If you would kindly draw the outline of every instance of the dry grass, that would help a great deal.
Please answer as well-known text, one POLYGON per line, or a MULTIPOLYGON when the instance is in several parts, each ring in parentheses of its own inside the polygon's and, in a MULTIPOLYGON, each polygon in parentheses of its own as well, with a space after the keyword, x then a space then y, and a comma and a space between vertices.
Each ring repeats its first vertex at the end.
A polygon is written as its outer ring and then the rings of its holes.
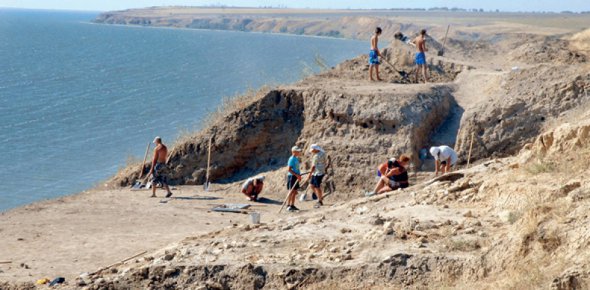
POLYGON ((555 172, 557 168, 556 165, 552 162, 544 159, 538 158, 538 159, 528 163, 525 167, 526 172, 527 172, 532 175, 536 175, 544 173, 550 173, 555 172))

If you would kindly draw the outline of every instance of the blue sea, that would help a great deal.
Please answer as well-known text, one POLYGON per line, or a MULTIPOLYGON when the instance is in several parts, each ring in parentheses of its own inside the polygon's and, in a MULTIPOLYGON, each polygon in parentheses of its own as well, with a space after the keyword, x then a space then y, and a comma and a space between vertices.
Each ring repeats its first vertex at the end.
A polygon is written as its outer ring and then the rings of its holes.
POLYGON ((220 105, 222 99, 270 84, 290 83, 301 79, 307 67, 319 69, 313 62, 317 54, 331 66, 365 52, 368 44, 360 41, 270 34, 103 25, 90 23, 99 13, 0 9, 0 139, 2 143, 0 173, 0 212, 36 201, 76 193, 91 188, 113 175, 131 159, 142 160, 147 143, 157 135, 162 136, 165 143, 171 144, 182 132, 198 130, 206 116, 220 105))

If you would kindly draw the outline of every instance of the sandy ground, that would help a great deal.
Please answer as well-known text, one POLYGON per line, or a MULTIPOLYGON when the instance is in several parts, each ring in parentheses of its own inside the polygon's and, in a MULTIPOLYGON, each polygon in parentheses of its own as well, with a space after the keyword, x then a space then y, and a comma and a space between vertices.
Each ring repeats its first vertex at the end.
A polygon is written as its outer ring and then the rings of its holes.
MULTIPOLYGON (((251 224, 250 214, 236 213, 222 213, 210 211, 215 205, 228 203, 251 204, 250 210, 260 213, 262 223, 269 223, 281 218, 295 216, 319 210, 313 208, 315 202, 297 202, 297 206, 302 210, 298 213, 278 212, 286 191, 271 181, 263 192, 261 202, 251 203, 239 191, 239 183, 228 185, 212 184, 209 191, 204 191, 202 186, 177 186, 171 199, 163 198, 164 190, 158 189, 156 198, 149 198, 151 192, 146 190, 134 191, 129 189, 93 190, 62 198, 35 203, 0 214, 0 262, 11 262, 0 264, 0 281, 22 282, 33 281, 46 277, 51 279, 62 275, 69 281, 84 273, 91 273, 101 268, 144 252, 152 252, 184 239, 219 230, 239 224, 251 224)), ((335 204, 338 199, 337 193, 325 199, 326 209, 335 204)), ((431 175, 425 174, 417 177, 421 180, 431 175)))
MULTIPOLYGON (((238 223, 248 223, 250 216, 245 214, 209 212, 210 204, 223 203, 246 203, 245 197, 223 185, 212 185, 212 190, 206 193, 201 186, 188 186, 178 187, 171 199, 161 198, 164 192, 159 189, 157 198, 149 198, 150 191, 132 191, 128 189, 112 190, 95 190, 53 200, 40 202, 0 214, 0 262, 12 262, 0 265, 0 280, 13 281, 34 281, 40 278, 63 276, 70 279, 84 272, 91 272, 141 252, 158 249, 189 236, 212 231, 238 223)), ((259 204, 253 208, 260 212, 263 220, 272 219, 276 214, 278 205, 259 204)))

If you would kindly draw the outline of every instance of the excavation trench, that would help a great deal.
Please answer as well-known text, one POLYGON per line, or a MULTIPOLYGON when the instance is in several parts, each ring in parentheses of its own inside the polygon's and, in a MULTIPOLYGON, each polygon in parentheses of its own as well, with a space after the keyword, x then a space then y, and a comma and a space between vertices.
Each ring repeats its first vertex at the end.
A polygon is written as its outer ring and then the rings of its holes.
MULTIPOLYGON (((423 87, 392 84, 380 91, 360 89, 323 89, 315 87, 297 87, 272 90, 260 95, 245 105, 228 111, 209 127, 174 147, 169 158, 170 179, 173 184, 197 185, 205 182, 207 163, 207 148, 210 137, 212 142, 211 179, 218 183, 231 183, 259 173, 279 170, 285 167, 292 146, 296 144, 307 150, 312 143, 319 143, 331 157, 333 166, 333 182, 338 189, 348 193, 372 186, 375 165, 389 158, 404 153, 415 155, 422 147, 431 143, 430 138, 435 129, 448 118, 449 114, 456 105, 450 86, 438 85, 423 87)), ((136 167, 122 172, 112 180, 116 185, 127 186, 137 179, 140 170, 136 167)), ((308 169, 310 156, 305 154, 303 167, 308 169)))

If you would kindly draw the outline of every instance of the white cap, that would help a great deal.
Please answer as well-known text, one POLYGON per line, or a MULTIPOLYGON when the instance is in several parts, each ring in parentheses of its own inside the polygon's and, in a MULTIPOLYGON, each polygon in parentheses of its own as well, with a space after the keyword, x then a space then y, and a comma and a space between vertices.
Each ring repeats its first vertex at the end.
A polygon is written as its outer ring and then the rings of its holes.
POLYGON ((316 144, 312 144, 310 147, 310 151, 316 150, 318 151, 322 151, 323 153, 323 149, 320 146, 316 144))
POLYGON ((162 142, 161 141, 161 137, 160 136, 156 136, 153 141, 152 143, 156 143, 158 141, 162 142))
POLYGON ((436 158, 437 158, 439 153, 440 153, 440 148, 438 147, 431 147, 429 151, 430 151, 430 154, 436 158))
POLYGON ((301 152, 302 150, 301 148, 297 146, 293 146, 291 149, 292 152, 301 152))
POLYGON ((265 176, 263 175, 258 175, 260 176, 256 176, 255 179, 262 181, 266 180, 265 179, 265 176))
POLYGON ((390 158, 389 161, 395 162, 396 160, 396 158, 390 158))

